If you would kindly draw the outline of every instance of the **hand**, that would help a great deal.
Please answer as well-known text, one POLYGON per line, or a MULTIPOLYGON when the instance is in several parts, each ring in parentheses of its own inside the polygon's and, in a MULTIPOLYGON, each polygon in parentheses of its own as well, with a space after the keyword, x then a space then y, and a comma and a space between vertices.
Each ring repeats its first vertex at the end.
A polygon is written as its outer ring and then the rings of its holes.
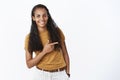
POLYGON ((66 73, 68 76, 69 78, 70 76, 70 74, 68 69, 66 69, 66 73))
POLYGON ((70 77, 70 75, 71 74, 67 73, 68 77, 70 77))
POLYGON ((43 49, 43 51, 45 54, 50 52, 54 50, 54 45, 59 43, 57 42, 49 43, 49 39, 48 41, 45 45, 43 49))

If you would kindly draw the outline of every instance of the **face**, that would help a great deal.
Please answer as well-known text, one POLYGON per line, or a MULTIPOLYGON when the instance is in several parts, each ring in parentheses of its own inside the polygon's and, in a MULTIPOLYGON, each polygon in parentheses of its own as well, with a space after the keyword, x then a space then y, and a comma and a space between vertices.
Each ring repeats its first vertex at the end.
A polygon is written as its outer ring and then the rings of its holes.
POLYGON ((37 8, 34 12, 34 16, 32 17, 35 22, 36 22, 37 26, 41 28, 45 28, 47 23, 48 19, 47 11, 43 8, 37 8))

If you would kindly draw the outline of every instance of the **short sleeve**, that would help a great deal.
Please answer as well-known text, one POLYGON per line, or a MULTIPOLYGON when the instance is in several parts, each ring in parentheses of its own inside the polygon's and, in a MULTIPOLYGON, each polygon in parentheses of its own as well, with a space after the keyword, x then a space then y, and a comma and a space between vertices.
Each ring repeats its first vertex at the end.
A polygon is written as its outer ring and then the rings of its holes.
POLYGON ((29 35, 30 34, 26 35, 25 40, 24 49, 27 50, 28 50, 28 45, 29 39, 29 35))
POLYGON ((60 28, 59 27, 60 37, 61 35, 61 39, 64 43, 65 40, 65 38, 64 34, 60 28))

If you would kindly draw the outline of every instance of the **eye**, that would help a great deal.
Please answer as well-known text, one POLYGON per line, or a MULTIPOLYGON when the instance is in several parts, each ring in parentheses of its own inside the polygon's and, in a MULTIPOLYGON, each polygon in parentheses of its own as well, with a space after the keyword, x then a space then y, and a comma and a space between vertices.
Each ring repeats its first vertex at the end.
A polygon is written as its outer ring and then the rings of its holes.
POLYGON ((44 14, 43 17, 48 17, 48 15, 46 14, 44 14))
POLYGON ((39 16, 41 15, 36 15, 37 18, 41 17, 39 16))

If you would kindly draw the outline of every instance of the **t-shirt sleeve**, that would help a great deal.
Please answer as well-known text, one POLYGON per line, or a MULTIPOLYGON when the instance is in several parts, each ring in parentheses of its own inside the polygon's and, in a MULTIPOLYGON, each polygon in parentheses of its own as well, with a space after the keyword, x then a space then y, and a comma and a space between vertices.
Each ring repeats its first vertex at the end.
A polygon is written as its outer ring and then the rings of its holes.
POLYGON ((62 42, 66 41, 65 40, 65 38, 64 34, 60 28, 59 29, 59 30, 62 42))
POLYGON ((26 35, 25 40, 24 49, 27 50, 28 50, 28 45, 29 39, 29 35, 30 34, 26 35))

